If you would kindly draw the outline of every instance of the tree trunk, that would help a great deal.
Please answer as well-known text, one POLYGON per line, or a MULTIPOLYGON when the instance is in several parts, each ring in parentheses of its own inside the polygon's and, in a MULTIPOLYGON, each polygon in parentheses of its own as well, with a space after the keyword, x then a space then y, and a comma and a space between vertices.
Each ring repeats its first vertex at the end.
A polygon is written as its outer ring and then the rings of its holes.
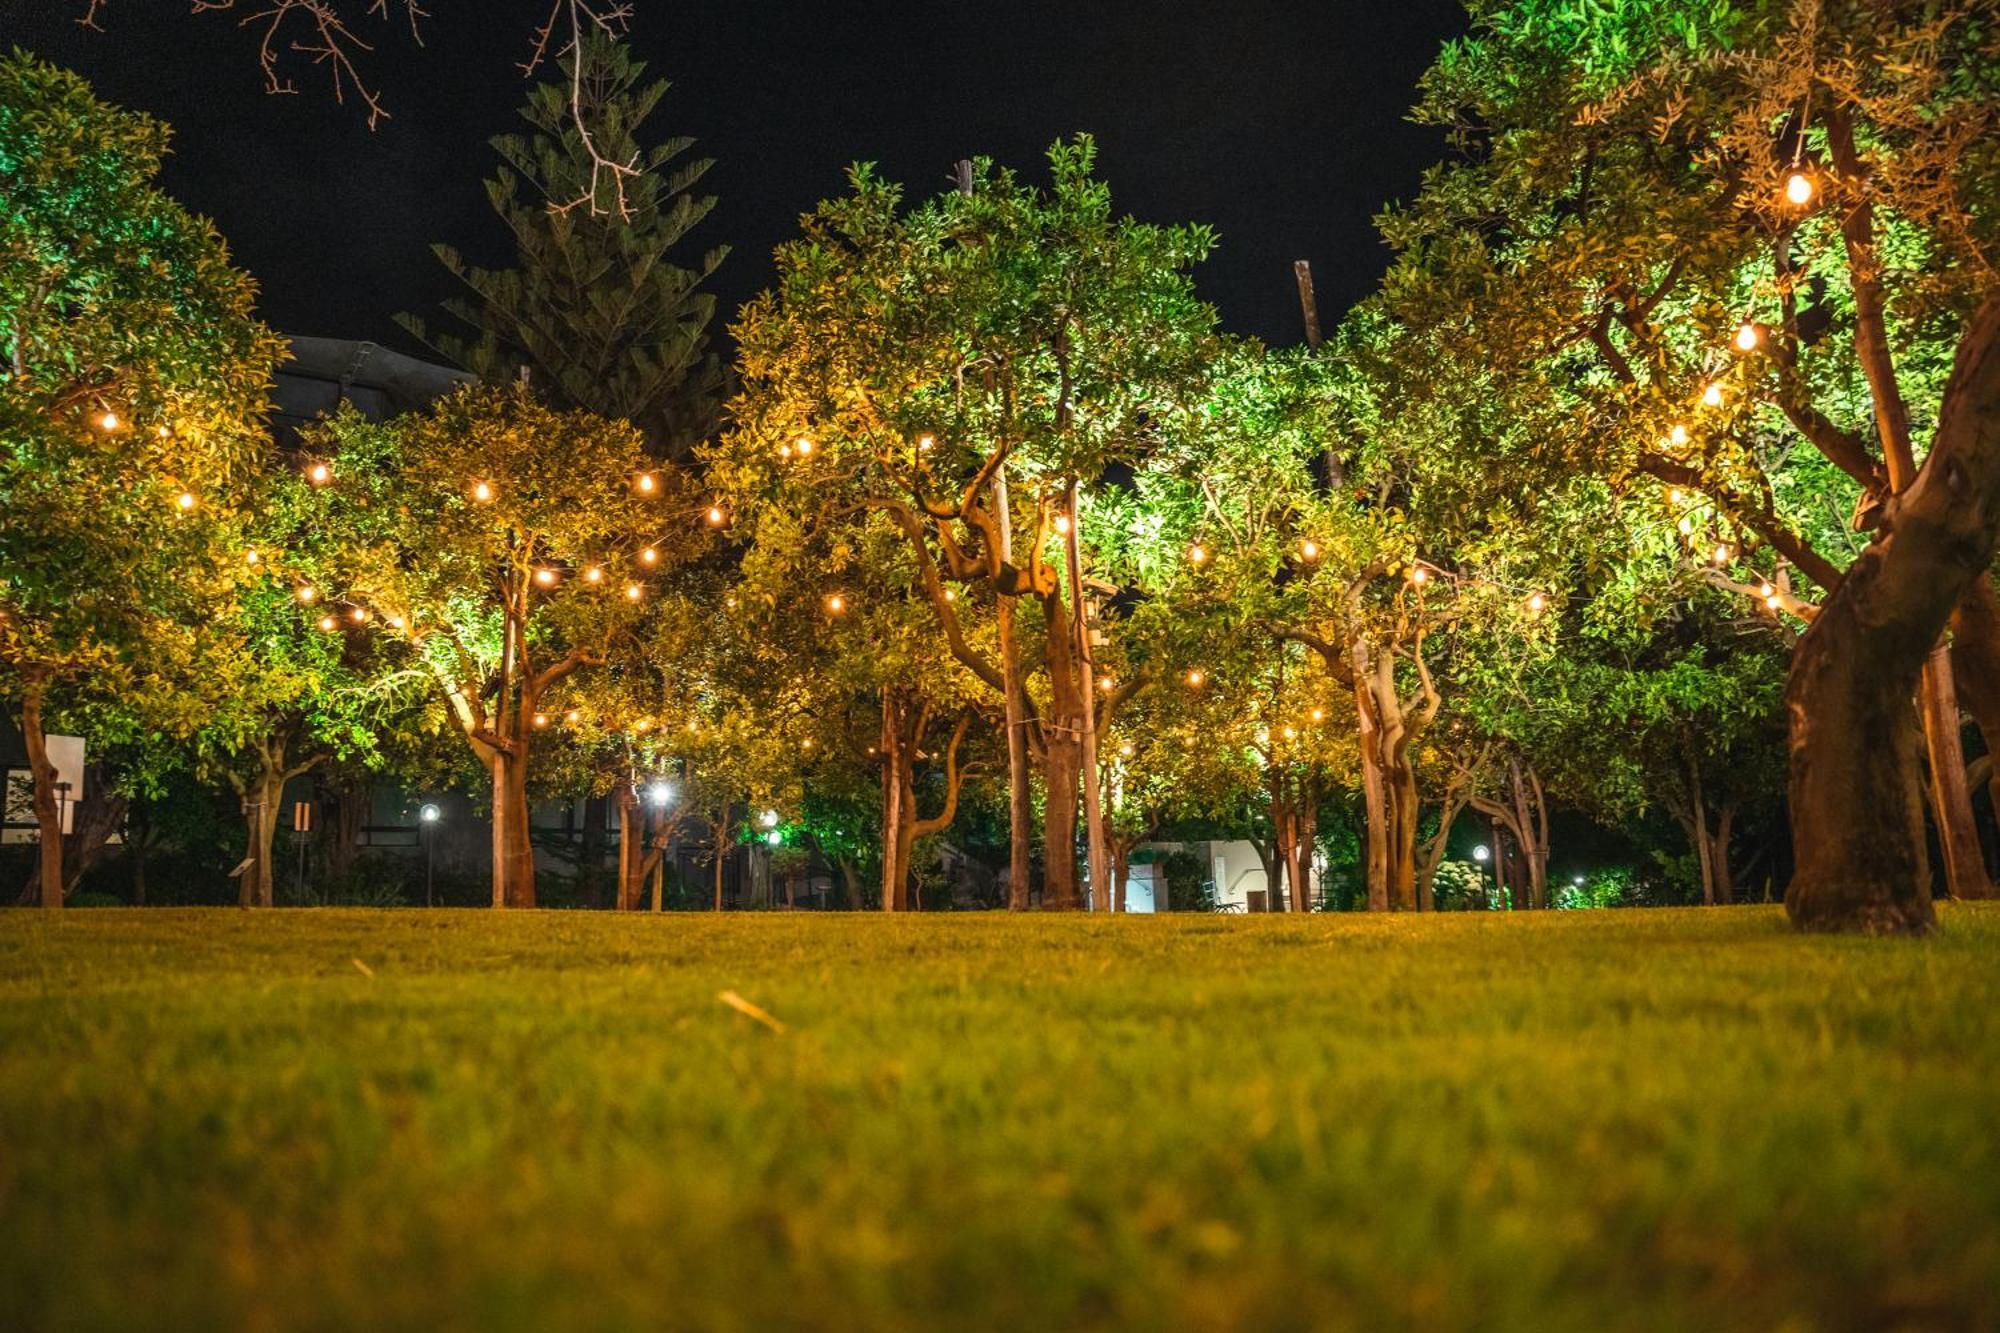
POLYGON ((1368 910, 1378 912, 1390 910, 1391 854, 1392 824, 1387 787, 1380 751, 1380 725, 1370 700, 1364 674, 1357 666, 1355 688, 1363 787, 1366 860, 1365 871, 1368 910))
POLYGON ((907 909, 910 839, 907 833, 913 816, 910 807, 914 786, 911 770, 909 727, 906 704, 897 691, 885 689, 882 694, 879 744, 882 811, 882 874, 880 890, 880 910, 891 913, 907 909))
POLYGON ((1987 874, 1973 814, 1969 787, 1966 781, 1959 704, 1949 645, 1940 638, 1925 661, 1919 684, 1919 704, 1929 765, 1932 807, 1944 864, 1947 893, 1957 900, 1981 900, 1993 897, 1993 884, 1987 874))
POLYGON ((497 751, 489 762, 492 786, 493 907, 533 908, 536 904, 534 860, 528 819, 526 744, 518 742, 513 749, 497 751))
POLYGON ((1018 598, 1003 594, 996 599, 996 626, 1001 658, 1009 772, 1009 848, 1008 909, 1023 912, 1032 906, 1032 844, 1033 800, 1027 723, 1016 621, 1018 598))
MULTIPOLYGON (((1955 610, 1952 620, 1954 681, 1958 698, 1977 724, 1989 755, 2000 756, 2000 593, 1996 593, 1993 577, 1976 578, 1969 593, 1955 610)), ((1987 779, 1990 800, 1996 818, 2000 818, 2000 764, 1993 765, 1987 779)))
POLYGON ((275 902, 275 834, 282 806, 284 776, 281 757, 276 763, 265 761, 254 778, 244 785, 241 804, 245 818, 247 843, 243 869, 239 879, 239 905, 246 908, 270 908, 275 902))
POLYGON ((1385 774, 1389 822, 1388 867, 1388 890, 1393 908, 1400 911, 1416 909, 1416 850, 1419 810, 1419 796, 1413 768, 1406 762, 1398 764, 1385 774))
POLYGON ((38 865, 41 907, 52 909, 62 908, 64 893, 61 803, 57 789, 58 773, 47 753, 43 714, 46 685, 40 680, 30 676, 24 690, 22 731, 27 751, 33 784, 32 797, 38 832, 38 865))
POLYGON ((1921 475, 1889 505, 1883 527, 1827 599, 1794 653, 1786 690, 1791 725, 1789 790, 1796 870, 1785 904, 1794 924, 1806 929, 1920 933, 1934 925, 1917 757, 1920 729, 1911 701, 1932 646, 1975 580, 1988 575, 2000 526, 2000 292, 1987 297, 1965 331, 1944 395, 1933 447, 1921 475))
POLYGON ((645 817, 641 802, 631 784, 621 780, 612 796, 619 822, 618 868, 615 910, 622 912, 636 910, 641 897, 645 855, 645 817))
POLYGON ((1731 905, 1735 899, 1730 858, 1730 844, 1736 807, 1732 804, 1723 806, 1718 815, 1710 859, 1715 881, 1715 900, 1718 905, 1731 905))
POLYGON ((1083 756, 1080 740, 1083 702, 1079 698, 1074 643, 1060 593, 1043 596, 1046 649, 1045 665, 1051 688, 1050 723, 1043 743, 1045 800, 1044 850, 1045 863, 1044 910, 1078 910, 1082 907, 1076 853, 1076 833, 1079 789, 1083 756))

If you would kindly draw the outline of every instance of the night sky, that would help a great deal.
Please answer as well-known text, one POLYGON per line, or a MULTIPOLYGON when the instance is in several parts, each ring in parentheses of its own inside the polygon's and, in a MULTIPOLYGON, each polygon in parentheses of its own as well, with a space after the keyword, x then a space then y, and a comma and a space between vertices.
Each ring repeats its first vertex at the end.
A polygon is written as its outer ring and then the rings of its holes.
MULTIPOLYGON (((693 240, 733 247, 713 287, 727 313, 767 283, 770 253, 819 198, 840 192, 846 163, 872 159, 916 196, 946 187, 952 161, 981 153, 1041 175, 1041 152, 1058 135, 1093 132, 1118 207, 1148 221, 1203 221, 1218 229, 1221 245, 1199 280, 1231 329, 1287 344, 1301 337, 1291 260, 1312 261, 1324 323, 1372 288, 1386 258, 1369 219, 1385 203, 1411 194, 1442 141, 1405 120, 1417 77, 1464 19, 1452 0, 1309 0, 1295 5, 1244 0, 1071 0, 1067 3, 804 3, 638 0, 632 44, 673 87, 651 125, 656 137, 689 133, 717 164, 706 181, 721 203, 693 240)), ((84 0, 0 0, 0 38, 86 74, 106 99, 162 117, 177 129, 164 184, 178 199, 215 220, 241 263, 261 281, 264 319, 285 332, 378 340, 416 351, 390 318, 400 309, 429 313, 452 286, 427 247, 446 240, 488 265, 506 262, 504 239, 479 185, 494 163, 486 138, 515 128, 530 31, 547 0, 432 0, 422 48, 401 27, 365 22, 356 30, 378 41, 368 70, 394 117, 371 133, 355 104, 335 106, 319 70, 295 67, 299 96, 265 96, 252 37, 223 15, 189 16, 185 0, 108 0, 102 34, 77 27, 84 0)))

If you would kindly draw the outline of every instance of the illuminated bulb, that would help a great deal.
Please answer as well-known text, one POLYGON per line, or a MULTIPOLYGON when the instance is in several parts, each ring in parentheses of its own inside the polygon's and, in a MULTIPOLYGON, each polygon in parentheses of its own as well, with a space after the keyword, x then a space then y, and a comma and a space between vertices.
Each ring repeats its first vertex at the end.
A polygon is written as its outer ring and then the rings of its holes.
POLYGON ((1774 586, 1767 581, 1761 581, 1758 590, 1759 596, 1768 598, 1774 594, 1774 586))
POLYGON ((637 488, 641 493, 650 494, 655 491, 657 483, 653 473, 640 473, 637 479, 637 488))
POLYGON ((829 612, 836 615, 843 613, 845 609, 844 597, 840 594, 832 594, 826 600, 826 607, 829 612))
POLYGON ((1716 546, 1713 555, 1713 560, 1716 565, 1721 566, 1728 564, 1730 559, 1730 549, 1726 544, 1716 546))
POLYGON ((192 511, 196 506, 197 501, 194 493, 184 491, 178 497, 176 503, 183 512, 192 511))
POLYGON ((331 480, 331 469, 325 462, 314 462, 308 469, 307 475, 310 482, 316 486, 323 485, 331 480))
POLYGON ((1721 405, 1723 398, 1722 390, 1719 383, 1711 382, 1705 389, 1702 396, 1702 400, 1705 405, 1711 407, 1716 407, 1721 405))
POLYGON ((1186 683, 1193 688, 1200 688, 1205 682, 1205 674, 1200 668, 1189 670, 1186 674, 1186 683))
POLYGON ((554 586, 558 578, 556 572, 552 569, 544 567, 536 570, 534 574, 534 579, 537 585, 545 588, 554 586))
POLYGON ((737 598, 733 595, 729 595, 725 600, 725 605, 727 609, 734 609, 737 605, 737 598))
POLYGON ((532 715, 531 724, 536 728, 543 728, 547 726, 549 722, 548 716, 545 713, 537 712, 532 715))
POLYGON ((386 617, 386 624, 393 629, 402 629, 405 625, 405 621, 402 616, 393 614, 386 617))
POLYGON ((572 708, 566 711, 564 715, 565 722, 572 725, 576 723, 580 720, 580 710, 572 708))
POLYGON ((1131 758, 1135 752, 1135 746, 1129 741, 1120 743, 1118 752, 1122 757, 1131 758))
POLYGON ((337 625, 336 619, 330 615, 324 615, 318 622, 318 627, 323 631, 331 631, 335 629, 337 625))
POLYGON ((1754 350, 1761 342, 1761 333, 1754 323, 1745 322, 1736 333, 1734 339, 1735 345, 1740 351, 1747 352, 1754 350))
POLYGON ((475 481, 471 491, 472 497, 479 502, 485 502, 490 501, 493 495, 492 487, 485 480, 475 481))
POLYGON ((707 512, 706 518, 709 526, 720 526, 726 521, 726 516, 723 510, 718 506, 711 506, 707 512))
POLYGON ((658 557, 656 549, 649 546, 641 551, 639 557, 641 563, 648 566, 656 564, 658 557))
POLYGON ((1693 520, 1691 516, 1684 516, 1679 520, 1678 527, 1679 531, 1684 535, 1691 535, 1694 528, 1693 520))
POLYGON ((766 833, 766 841, 768 846, 775 847, 782 845, 782 834, 775 830, 766 833))
POLYGON ((929 434, 925 434, 920 437, 918 444, 921 451, 929 451, 934 448, 935 442, 934 437, 929 434))
POLYGON ((637 602, 642 597, 642 589, 640 585, 636 583, 628 583, 625 594, 628 600, 637 602))
POLYGON ((1677 505, 1681 504, 1684 499, 1684 492, 1678 487, 1670 488, 1669 495, 1670 504, 1677 505))
POLYGON ((1308 562, 1316 561, 1320 554, 1320 549, 1317 543, 1309 538, 1301 543, 1300 552, 1301 558, 1308 562))
POLYGON ((584 572, 584 577, 586 581, 592 584, 600 583, 604 576, 603 570, 596 566, 590 566, 584 572))
POLYGON ((1290 726, 1285 726, 1282 733, 1284 738, 1288 741, 1295 740, 1297 735, 1296 729, 1290 726))
POLYGON ((814 443, 809 437, 801 436, 795 442, 794 446, 799 456, 804 457, 810 456, 814 448, 814 443))
POLYGON ((1422 566, 1413 566, 1409 578, 1412 583, 1420 585, 1428 581, 1428 572, 1422 566))
POLYGON ((1067 514, 1058 514, 1055 519, 1055 527, 1058 534, 1067 535, 1071 529, 1071 521, 1067 514))
POLYGON ((1097 682, 1097 686, 1100 691, 1108 693, 1114 689, 1115 685, 1115 681, 1113 677, 1107 676, 1101 676, 1097 682))
POLYGON ((357 624, 364 623, 369 619, 369 613, 366 608, 356 606, 350 612, 351 619, 357 624))
POLYGON ((156 428, 155 432, 157 437, 164 440, 170 437, 171 433, 171 429, 165 424, 161 422, 156 428))
POLYGON ((779 821, 779 815, 775 810, 767 809, 760 814, 760 822, 763 828, 770 829, 775 828, 779 821))
POLYGON ((117 430, 122 422, 116 413, 111 411, 106 411, 98 418, 98 424, 102 430, 108 432, 117 430))
POLYGON ((296 596, 301 603, 309 604, 316 600, 318 594, 316 589, 310 585, 301 585, 296 592, 296 596))
POLYGON ((1670 443, 1677 446, 1686 444, 1688 437, 1688 431, 1684 425, 1676 424, 1670 429, 1669 438, 1670 443))
POLYGON ((1787 179, 1785 190, 1788 201, 1796 206, 1804 206, 1812 201, 1816 189, 1811 179, 1803 173, 1793 171, 1787 179))
POLYGON ((780 444, 779 451, 781 458, 789 459, 793 451, 790 443, 780 444))
POLYGON ((1774 592, 1766 596, 1764 600, 1766 605, 1770 610, 1775 611, 1779 610, 1781 606, 1781 598, 1774 592))
POLYGON ((1535 592, 1528 598, 1527 605, 1530 612, 1538 614, 1546 608, 1546 598, 1541 592, 1535 592))
POLYGON ((801 742, 801 749, 810 751, 813 747, 814 743, 811 738, 804 738, 801 742))
POLYGON ((1188 548, 1187 557, 1190 563, 1197 565, 1203 564, 1209 556, 1203 544, 1195 543, 1188 548))
POLYGON ((1316 723, 1323 722, 1325 717, 1325 711, 1321 708, 1316 707, 1311 710, 1310 715, 1312 721, 1316 723))
POLYGON ((645 734, 650 730, 652 725, 649 719, 640 719, 635 723, 634 728, 635 732, 639 734, 645 734))
POLYGON ((246 564, 254 566, 260 562, 260 557, 258 552, 254 549, 246 550, 245 557, 246 564))

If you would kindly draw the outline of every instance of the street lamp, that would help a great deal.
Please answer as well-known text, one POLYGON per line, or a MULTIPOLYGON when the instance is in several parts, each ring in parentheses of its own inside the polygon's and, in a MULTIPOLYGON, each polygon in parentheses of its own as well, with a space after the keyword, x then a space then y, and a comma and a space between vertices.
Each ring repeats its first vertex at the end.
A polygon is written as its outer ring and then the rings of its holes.
POLYGON ((779 815, 775 810, 767 809, 760 815, 760 825, 766 829, 775 829, 779 822, 779 815))
POLYGON ((777 847, 781 845, 782 841, 782 833, 774 829, 766 835, 767 844, 772 847, 777 847))
POLYGON ((663 808, 671 802, 674 794, 672 784, 665 780, 658 780, 649 785, 646 791, 646 798, 653 806, 663 808))
MULTIPOLYGON (((1478 844, 1473 849, 1473 857, 1481 868, 1479 875, 1481 882, 1482 896, 1485 892, 1484 873, 1483 868, 1489 859, 1491 854, 1487 844, 1478 844)), ((1498 891, 1497 870, 1495 876, 1495 889, 1496 897, 1498 891)))
POLYGON ((420 835, 425 851, 426 873, 426 906, 435 906, 434 893, 434 842, 432 830, 441 817, 441 808, 434 803, 425 803, 419 810, 420 835))

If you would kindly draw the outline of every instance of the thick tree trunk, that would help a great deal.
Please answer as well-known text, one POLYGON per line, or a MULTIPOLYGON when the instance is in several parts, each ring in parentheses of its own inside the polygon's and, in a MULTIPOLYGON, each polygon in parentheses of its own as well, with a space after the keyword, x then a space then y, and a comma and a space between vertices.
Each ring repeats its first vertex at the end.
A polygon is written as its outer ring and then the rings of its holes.
POLYGON ((43 717, 45 686, 41 681, 31 678, 24 689, 22 730, 31 771, 33 808, 38 830, 37 868, 40 879, 40 903, 44 908, 58 909, 63 906, 64 891, 61 804, 57 788, 58 772, 48 756, 43 717))
MULTIPOLYGON (((1990 575, 1975 580, 1965 599, 1957 607, 1952 618, 1954 681, 1958 698, 1977 724, 1989 755, 2000 756, 2000 593, 1996 593, 1994 580, 1990 575)), ((2000 819, 2000 764, 1992 765, 1987 782, 1993 812, 2000 819)))
POLYGON ((909 855, 912 842, 908 830, 914 815, 910 807, 914 791, 911 765, 908 706, 895 690, 884 690, 881 701, 881 724, 879 736, 880 776, 882 807, 882 876, 880 888, 880 909, 885 912, 903 911, 908 908, 909 855))
POLYGON ((1414 771, 1407 763, 1399 763, 1385 774, 1389 826, 1388 857, 1388 890, 1392 907, 1399 911, 1416 910, 1418 905, 1416 891, 1416 851, 1419 811, 1419 796, 1414 771))
POLYGON ((1016 619, 1019 598, 1003 594, 996 599, 996 627, 1001 659, 1009 775, 1009 846, 1008 909, 1023 912, 1032 906, 1033 872, 1032 852, 1033 806, 1031 765, 1016 619))
POLYGON ((275 834, 281 810, 284 781, 283 770, 266 764, 253 779, 244 785, 241 804, 245 818, 247 843, 243 870, 239 878, 239 905, 248 908, 273 906, 275 899, 275 834))
POLYGON ((492 844, 493 860, 492 891, 494 907, 532 908, 536 905, 534 860, 528 819, 526 743, 519 743, 511 750, 497 751, 489 762, 492 785, 492 844))
POLYGON ((1917 759, 1920 730, 1913 700, 1925 661, 1956 606, 1992 563, 2000 520, 2000 293, 1988 296, 1966 330, 1945 392, 1932 452, 1918 478, 1889 505, 1883 528, 1842 579, 1801 640, 1787 678, 1787 702, 1791 721, 1789 790, 1796 870, 1786 901, 1791 919, 1803 929, 1915 933, 1934 924, 1917 759))
POLYGON ((1932 805, 1944 866, 1947 893, 1959 900, 1992 898, 1993 886, 1986 870, 1965 775, 1959 704, 1950 648, 1941 638, 1926 660, 1919 681, 1919 705, 1929 766, 1932 805))
POLYGON ((619 823, 617 884, 615 910, 622 912, 636 910, 641 897, 646 856, 645 840, 645 817, 641 802, 631 784, 622 780, 612 795, 619 823))
POLYGON ((1364 802, 1365 877, 1368 911, 1388 911, 1390 907, 1392 821, 1387 784, 1380 753, 1381 727, 1368 693, 1367 683, 1361 671, 1357 670, 1355 688, 1364 802))
POLYGON ((1046 650, 1045 665, 1051 688, 1050 722, 1043 745, 1045 801, 1043 906, 1045 910, 1078 910, 1082 907, 1076 853, 1079 790, 1084 758, 1081 745, 1082 712, 1073 639, 1061 596, 1053 593, 1043 597, 1046 650))

